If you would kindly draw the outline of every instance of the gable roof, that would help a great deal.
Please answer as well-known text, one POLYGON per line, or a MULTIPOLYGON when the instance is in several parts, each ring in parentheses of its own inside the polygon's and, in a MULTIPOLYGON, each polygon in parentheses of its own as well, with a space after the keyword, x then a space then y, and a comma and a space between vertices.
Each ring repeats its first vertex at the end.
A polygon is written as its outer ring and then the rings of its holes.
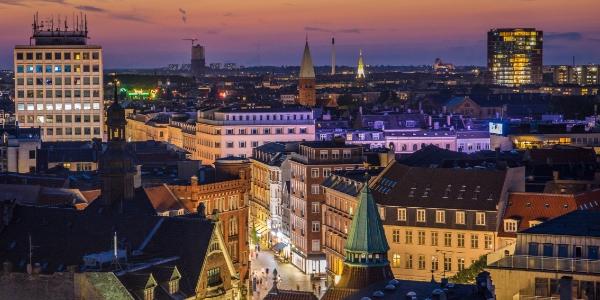
POLYGON ((163 261, 174 263, 181 274, 180 287, 188 295, 194 294, 210 241, 213 235, 215 223, 195 215, 172 217, 164 217, 140 214, 120 214, 108 209, 90 206, 83 211, 78 211, 74 209, 28 206, 5 202, 0 202, 0 209, 13 213, 0 215, 0 256, 3 260, 13 262, 15 272, 24 272, 28 261, 29 245, 29 235, 34 246, 33 261, 40 264, 44 273, 64 272, 68 266, 76 266, 79 271, 112 271, 111 267, 107 266, 97 269, 84 266, 83 257, 92 254, 98 254, 112 249, 114 232, 117 232, 119 249, 126 249, 128 254, 127 262, 121 265, 126 269, 131 268, 141 269, 161 265, 163 261))
POLYGON ((365 184, 359 196, 356 212, 352 219, 352 223, 348 235, 345 246, 346 251, 362 253, 387 253, 389 248, 379 213, 368 184, 365 184))
POLYGON ((410 167, 393 161, 380 175, 372 185, 372 193, 378 204, 389 206, 418 207, 496 211, 496 207, 503 192, 507 171, 501 170, 434 168, 410 167))

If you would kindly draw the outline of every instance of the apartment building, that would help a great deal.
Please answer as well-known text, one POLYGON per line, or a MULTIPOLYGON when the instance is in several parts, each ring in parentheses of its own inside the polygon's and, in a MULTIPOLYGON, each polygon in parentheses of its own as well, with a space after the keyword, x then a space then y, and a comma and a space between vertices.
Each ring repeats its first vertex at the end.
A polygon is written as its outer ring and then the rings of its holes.
POLYGON ((58 28, 46 31, 36 19, 34 23, 32 39, 35 43, 28 45, 17 45, 14 49, 15 93, 15 112, 20 127, 41 127, 42 141, 82 141, 94 138, 103 138, 104 107, 103 102, 103 67, 101 46, 87 44, 87 25, 80 24, 76 29, 58 28))
POLYGON ((171 215, 196 213, 199 206, 203 204, 205 213, 212 218, 219 221, 219 226, 223 235, 224 241, 236 269, 240 271, 241 279, 247 279, 249 270, 248 225, 246 221, 248 217, 248 202, 250 186, 248 174, 243 173, 241 177, 214 181, 202 184, 193 176, 189 185, 163 185, 145 188, 146 193, 157 211, 164 211, 171 215))
POLYGON ((298 142, 277 143, 273 142, 254 148, 251 160, 251 172, 252 176, 250 198, 250 215, 249 224, 254 227, 260 238, 261 247, 272 247, 284 258, 290 258, 289 205, 289 192, 288 188, 290 179, 290 154, 298 151, 298 142))
POLYGON ((209 164, 222 157, 250 157, 254 148, 269 142, 304 141, 313 141, 315 137, 315 122, 313 109, 299 106, 283 107, 257 106, 235 106, 199 111, 196 125, 197 151, 194 158, 199 159, 204 163, 209 164))
POLYGON ((294 265, 307 274, 320 273, 326 273, 326 264, 325 255, 322 251, 322 211, 321 206, 325 199, 321 185, 322 181, 336 171, 355 169, 363 166, 364 159, 363 154, 363 148, 359 146, 333 142, 308 142, 300 143, 298 153, 292 154, 290 165, 291 172, 290 215, 292 251, 291 260, 294 265))
POLYGON ((8 172, 27 173, 36 171, 37 151, 42 145, 39 128, 19 128, 15 126, 8 126, 0 128, 0 172, 8 172))
POLYGON ((517 239, 514 253, 506 253, 502 251, 488 255, 488 269, 494 281, 497 299, 597 299, 600 295, 600 260, 599 256, 600 242, 600 212, 589 210, 577 210, 517 233, 517 239))
MULTIPOLYGON (((499 248, 498 226, 510 191, 524 191, 524 168, 515 168, 502 171, 488 170, 445 169, 410 167, 393 162, 369 182, 378 207, 390 248, 388 255, 394 275, 398 278, 423 281, 429 281, 432 277, 439 281, 442 277, 449 277, 461 270, 468 267, 482 256, 499 248)), ((354 198, 363 185, 356 174, 335 174, 323 183, 327 199, 323 208, 324 213, 323 220, 327 238, 324 247, 328 263, 328 273, 334 280, 342 271, 344 253, 340 252, 346 240, 347 228, 351 223, 356 204, 354 198)))
MULTIPOLYGON (((349 170, 336 172, 324 180, 322 185, 325 196, 325 201, 322 207, 323 214, 322 225, 322 238, 323 242, 322 249, 326 256, 327 268, 327 278, 330 283, 337 283, 340 279, 343 271, 345 255, 345 246, 348 235, 359 200, 358 199, 359 193, 363 189, 366 179, 366 170, 349 170)), ((375 178, 384 168, 369 168, 368 173, 371 179, 375 178)))

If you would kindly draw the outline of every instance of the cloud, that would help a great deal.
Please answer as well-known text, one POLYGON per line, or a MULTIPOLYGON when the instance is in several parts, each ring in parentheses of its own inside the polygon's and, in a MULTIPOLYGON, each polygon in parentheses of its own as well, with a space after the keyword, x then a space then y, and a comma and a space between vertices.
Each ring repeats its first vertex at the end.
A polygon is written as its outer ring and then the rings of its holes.
POLYGON ((231 17, 235 15, 231 12, 227 12, 222 15, 225 17, 231 17))
POLYGON ((366 31, 371 31, 374 29, 362 28, 350 28, 332 29, 321 27, 305 26, 304 29, 306 31, 318 32, 337 33, 360 34, 359 33, 366 31))
POLYGON ((209 29, 205 31, 206 34, 210 34, 215 35, 220 33, 221 31, 217 29, 209 29))
POLYGON ((137 15, 133 14, 119 13, 109 13, 109 16, 115 19, 118 19, 128 21, 144 23, 152 23, 150 20, 142 16, 137 15))
POLYGON ((66 0, 36 0, 32 1, 20 0, 0 0, 0 5, 15 6, 28 6, 28 2, 35 2, 42 3, 46 2, 47 3, 51 3, 66 4, 66 0))
POLYGON ((582 40, 583 36, 580 32, 549 32, 544 35, 545 39, 549 41, 557 40, 561 40, 576 41, 582 40))
POLYGON ((348 28, 344 29, 341 29, 336 32, 343 33, 360 33, 364 31, 369 30, 370 29, 353 28, 348 28))
POLYGON ((73 7, 75 8, 83 11, 94 12, 106 12, 106 10, 102 8, 94 6, 88 5, 82 5, 78 6, 73 7))
POLYGON ((318 27, 305 26, 304 29, 305 31, 322 32, 332 32, 332 30, 326 28, 318 27))

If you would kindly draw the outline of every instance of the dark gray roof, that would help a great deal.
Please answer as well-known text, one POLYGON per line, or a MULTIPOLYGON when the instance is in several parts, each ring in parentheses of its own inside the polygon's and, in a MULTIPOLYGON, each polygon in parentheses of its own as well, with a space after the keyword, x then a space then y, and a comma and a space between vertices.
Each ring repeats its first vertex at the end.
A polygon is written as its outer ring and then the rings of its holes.
POLYGON ((455 169, 411 167, 395 162, 390 166, 388 166, 373 185, 372 192, 378 204, 393 206, 460 209, 495 211, 503 190, 506 175, 506 171, 502 171, 475 169, 455 169))
POLYGON ((600 237, 600 211, 586 210, 577 210, 572 212, 545 222, 530 228, 523 231, 524 234, 534 234, 557 235, 579 236, 600 237))

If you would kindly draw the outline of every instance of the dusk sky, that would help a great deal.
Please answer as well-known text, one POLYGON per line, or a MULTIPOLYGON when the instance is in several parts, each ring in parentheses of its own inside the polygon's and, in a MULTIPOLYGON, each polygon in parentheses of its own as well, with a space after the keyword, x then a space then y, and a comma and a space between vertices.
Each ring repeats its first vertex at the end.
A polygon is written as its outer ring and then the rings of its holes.
POLYGON ((600 0, 314 0, 174 0, 170 1, 150 0, 0 0, 0 68, 12 68, 12 50, 15 44, 27 44, 31 31, 32 15, 37 11, 42 19, 54 15, 55 19, 81 11, 87 13, 91 43, 101 45, 104 49, 105 67, 156 67, 174 63, 189 63, 190 42, 182 38, 198 38, 206 48, 207 62, 234 62, 245 65, 298 65, 307 33, 316 66, 329 64, 330 40, 334 34, 338 51, 338 64, 355 65, 359 49, 363 48, 366 64, 412 65, 431 64, 436 57, 458 65, 485 65, 486 49, 486 32, 492 27, 533 27, 544 31, 544 64, 569 64, 574 54, 577 63, 600 63, 600 33, 600 0))

